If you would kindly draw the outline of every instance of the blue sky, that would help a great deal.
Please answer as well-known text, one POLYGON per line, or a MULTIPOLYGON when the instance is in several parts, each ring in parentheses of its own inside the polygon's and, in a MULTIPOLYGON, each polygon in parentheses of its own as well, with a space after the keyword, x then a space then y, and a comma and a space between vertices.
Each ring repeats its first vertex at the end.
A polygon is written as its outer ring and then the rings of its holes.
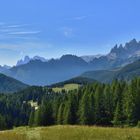
POLYGON ((47 58, 55 57, 54 58, 59 57, 64 54, 70 54, 83 55, 104 54, 108 53, 110 49, 117 43, 124 43, 134 38, 140 40, 140 0, 4 0, 0 2, 0 65, 6 64, 11 65, 15 64, 18 59, 22 58, 26 55, 32 56, 37 55, 43 56, 47 58))

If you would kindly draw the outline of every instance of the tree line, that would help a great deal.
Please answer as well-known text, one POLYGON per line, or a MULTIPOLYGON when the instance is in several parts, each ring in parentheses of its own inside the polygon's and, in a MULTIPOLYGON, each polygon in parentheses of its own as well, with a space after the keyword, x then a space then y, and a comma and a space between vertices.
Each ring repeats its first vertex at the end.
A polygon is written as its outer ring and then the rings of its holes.
POLYGON ((43 126, 59 124, 63 125, 68 124, 75 125, 73 124, 86 125, 90 125, 113 126, 125 126, 123 125, 131 126, 135 126, 139 123, 140 119, 140 78, 135 78, 135 79, 128 83, 129 82, 115 80, 110 84, 95 83, 84 86, 77 90, 67 92, 63 91, 63 93, 45 94, 38 109, 37 110, 33 109, 32 109, 29 120, 29 125, 32 126, 43 126))
POLYGON ((96 82, 92 84, 88 84, 79 88, 78 90, 68 91, 62 90, 62 92, 56 93, 51 88, 41 87, 30 87, 25 90, 12 94, 0 94, 0 130, 5 129, 10 129, 14 126, 23 126, 27 125, 32 126, 43 126, 54 125, 58 124, 63 125, 67 124, 74 125, 82 125, 117 126, 135 126, 139 124, 140 118, 140 78, 136 78, 130 82, 114 80, 111 84, 105 84, 96 82), (29 103, 31 100, 37 103, 38 107, 36 108, 29 103))

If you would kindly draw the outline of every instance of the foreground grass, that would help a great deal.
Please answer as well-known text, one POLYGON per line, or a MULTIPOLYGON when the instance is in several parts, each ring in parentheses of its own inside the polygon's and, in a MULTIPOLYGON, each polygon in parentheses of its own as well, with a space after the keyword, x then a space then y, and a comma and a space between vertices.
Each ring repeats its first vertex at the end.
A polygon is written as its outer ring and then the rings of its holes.
POLYGON ((17 128, 13 130, 0 132, 0 140, 140 140, 140 129, 136 128, 107 128, 97 127, 79 126, 54 126, 50 127, 38 127, 34 128, 24 127, 17 128))

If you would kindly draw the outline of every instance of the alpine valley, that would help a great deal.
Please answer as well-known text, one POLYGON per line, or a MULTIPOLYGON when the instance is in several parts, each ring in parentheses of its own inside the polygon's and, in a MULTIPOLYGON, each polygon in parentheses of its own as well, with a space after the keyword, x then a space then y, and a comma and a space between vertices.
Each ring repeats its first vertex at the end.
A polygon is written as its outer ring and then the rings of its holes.
POLYGON ((10 67, 0 67, 0 71, 4 74, 20 81, 29 85, 48 85, 60 82, 79 76, 87 78, 91 78, 102 82, 109 82, 113 80, 114 78, 125 79, 130 79, 135 76, 139 76, 140 72, 139 69, 140 49, 140 42, 139 42, 135 39, 134 39, 124 45, 115 45, 107 55, 95 55, 88 56, 86 55, 81 57, 69 54, 63 55, 61 58, 57 59, 51 59, 49 60, 42 57, 36 56, 32 58, 31 58, 27 56, 23 59, 25 60, 20 60, 18 61, 16 66, 10 67), (135 66, 136 68, 133 67, 135 66))

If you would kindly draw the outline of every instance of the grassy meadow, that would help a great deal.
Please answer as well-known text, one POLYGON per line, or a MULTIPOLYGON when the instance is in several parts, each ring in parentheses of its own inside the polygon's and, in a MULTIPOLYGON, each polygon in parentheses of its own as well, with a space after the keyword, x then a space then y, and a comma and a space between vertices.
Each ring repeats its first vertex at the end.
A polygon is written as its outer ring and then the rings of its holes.
POLYGON ((64 90, 68 91, 78 89, 80 85, 79 84, 75 84, 71 83, 73 84, 66 84, 62 87, 54 87, 53 90, 55 92, 62 92, 60 91, 64 90))
POLYGON ((109 128, 97 127, 79 126, 52 126, 50 127, 34 127, 36 128, 22 127, 16 128, 13 130, 4 131, 0 132, 0 140, 140 140, 140 129, 136 128, 109 128))

